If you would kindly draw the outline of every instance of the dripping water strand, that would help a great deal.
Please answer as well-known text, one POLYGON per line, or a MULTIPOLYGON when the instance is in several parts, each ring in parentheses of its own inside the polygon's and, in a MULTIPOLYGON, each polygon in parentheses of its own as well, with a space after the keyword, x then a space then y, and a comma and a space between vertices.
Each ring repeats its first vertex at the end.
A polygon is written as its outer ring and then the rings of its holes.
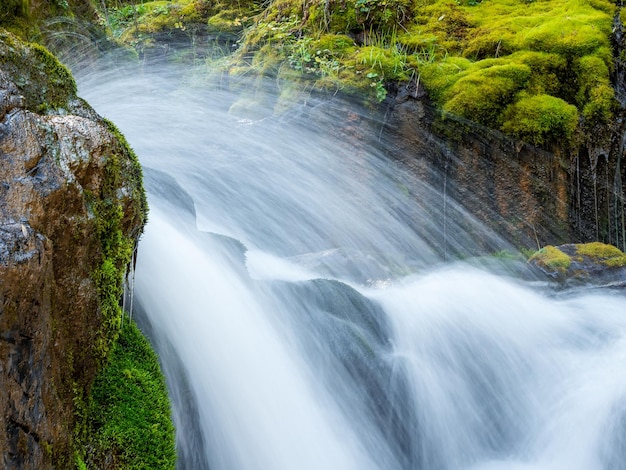
MULTIPOLYGON (((607 222, 606 231, 608 239, 607 243, 611 244, 611 222, 610 199, 610 195, 609 172, 609 159, 608 154, 606 156, 605 154, 606 168, 605 174, 606 178, 606 194, 607 222)), ((616 246, 618 242, 616 239, 615 244, 616 242, 616 246)))
POLYGON ((446 149, 445 156, 445 162, 443 176, 444 176, 443 187, 443 240, 444 260, 448 260, 447 251, 448 246, 447 235, 448 237, 447 230, 447 186, 448 168, 450 156, 450 153, 448 149, 446 149))
MULTIPOLYGON (((128 264, 126 274, 124 281, 124 290, 122 298, 122 309, 124 313, 128 314, 129 320, 132 320, 134 308, 134 299, 135 277, 137 257, 137 250, 138 244, 136 243, 134 247, 130 263, 128 264)), ((123 328, 124 315, 122 315, 122 326, 123 328)))

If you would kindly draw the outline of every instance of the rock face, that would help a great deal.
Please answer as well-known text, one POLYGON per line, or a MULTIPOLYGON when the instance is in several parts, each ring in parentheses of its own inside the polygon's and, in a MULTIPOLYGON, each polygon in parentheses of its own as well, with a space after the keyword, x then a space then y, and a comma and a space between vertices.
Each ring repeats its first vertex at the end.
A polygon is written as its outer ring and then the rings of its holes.
POLYGON ((7 469, 72 468, 74 439, 80 436, 80 413, 85 396, 117 333, 119 307, 115 306, 121 287, 121 274, 128 262, 134 241, 142 229, 146 212, 145 198, 142 193, 140 169, 132 153, 111 125, 75 96, 75 85, 68 71, 41 47, 23 44, 8 34, 0 33, 0 391, 0 467, 7 469))
POLYGON ((598 240, 624 247, 624 221, 626 168, 621 161, 624 148, 622 142, 624 131, 621 127, 622 118, 616 120, 613 128, 600 129, 588 138, 582 136, 576 144, 559 146, 556 142, 548 151, 510 138, 498 132, 461 119, 443 115, 430 104, 423 91, 412 84, 398 89, 389 103, 385 123, 388 135, 387 144, 389 156, 399 159, 433 186, 460 203, 472 214, 519 246, 526 247, 598 240))

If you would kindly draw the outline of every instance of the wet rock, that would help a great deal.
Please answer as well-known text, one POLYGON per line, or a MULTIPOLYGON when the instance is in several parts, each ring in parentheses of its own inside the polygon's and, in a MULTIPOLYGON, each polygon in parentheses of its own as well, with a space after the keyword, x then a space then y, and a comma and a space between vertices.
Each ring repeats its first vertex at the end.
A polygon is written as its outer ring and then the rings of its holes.
POLYGON ((60 73, 46 83, 45 74, 50 68, 61 67, 40 49, 34 49, 3 33, 0 37, 0 391, 0 468, 7 469, 73 468, 74 430, 81 400, 90 386, 102 360, 104 318, 99 299, 99 286, 93 276, 102 262, 106 232, 94 206, 105 203, 121 210, 121 236, 137 237, 144 222, 145 202, 141 197, 140 178, 128 148, 120 141, 112 127, 72 93, 74 83, 54 84, 55 80, 71 80, 71 76, 60 73))
POLYGON ((611 287, 626 287, 626 255, 616 247, 597 242, 583 244, 569 244, 558 246, 546 246, 535 253, 529 260, 529 264, 544 275, 563 284, 572 285, 581 284, 599 285, 611 287))

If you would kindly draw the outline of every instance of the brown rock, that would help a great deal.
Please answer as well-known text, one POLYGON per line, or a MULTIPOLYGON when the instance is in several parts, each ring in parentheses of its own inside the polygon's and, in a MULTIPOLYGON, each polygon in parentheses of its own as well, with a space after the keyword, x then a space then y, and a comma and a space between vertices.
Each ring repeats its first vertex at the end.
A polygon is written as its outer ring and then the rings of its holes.
MULTIPOLYGON (((63 105, 51 108, 45 102, 37 106, 46 112, 40 115, 28 107, 28 86, 18 67, 8 64, 6 36, 0 35, 0 391, 0 467, 4 469, 72 468, 73 464, 73 435, 80 416, 80 405, 102 361, 106 343, 113 340, 114 328, 107 329, 101 307, 99 288, 93 274, 102 263, 106 230, 101 229, 95 207, 100 201, 122 209, 121 227, 124 237, 136 238, 140 232, 145 218, 145 200, 142 194, 140 173, 130 151, 118 138, 114 129, 83 102, 71 94, 63 105)), ((12 54, 27 58, 29 48, 10 37, 12 54)), ((36 62, 40 54, 33 54, 34 69, 44 69, 36 62)))

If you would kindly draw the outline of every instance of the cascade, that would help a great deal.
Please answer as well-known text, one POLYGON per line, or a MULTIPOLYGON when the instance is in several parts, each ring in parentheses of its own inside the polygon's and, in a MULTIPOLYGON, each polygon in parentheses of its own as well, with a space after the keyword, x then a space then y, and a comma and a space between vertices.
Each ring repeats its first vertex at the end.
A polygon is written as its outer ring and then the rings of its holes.
POLYGON ((281 117, 249 121, 227 112, 235 97, 225 90, 181 86, 182 76, 165 67, 153 66, 140 71, 115 68, 95 73, 77 71, 80 94, 122 130, 142 161, 150 206, 149 223, 140 242, 134 282, 134 304, 159 353, 170 387, 178 433, 179 469, 346 469, 589 470, 626 468, 626 297, 618 291, 554 292, 525 273, 523 265, 485 260, 475 255, 510 248, 506 242, 476 221, 452 199, 437 192, 384 157, 377 145, 377 122, 372 122, 372 139, 359 151, 330 132, 340 117, 336 100, 320 101, 281 117), (445 214, 437 214, 431 203, 445 198, 445 214))

